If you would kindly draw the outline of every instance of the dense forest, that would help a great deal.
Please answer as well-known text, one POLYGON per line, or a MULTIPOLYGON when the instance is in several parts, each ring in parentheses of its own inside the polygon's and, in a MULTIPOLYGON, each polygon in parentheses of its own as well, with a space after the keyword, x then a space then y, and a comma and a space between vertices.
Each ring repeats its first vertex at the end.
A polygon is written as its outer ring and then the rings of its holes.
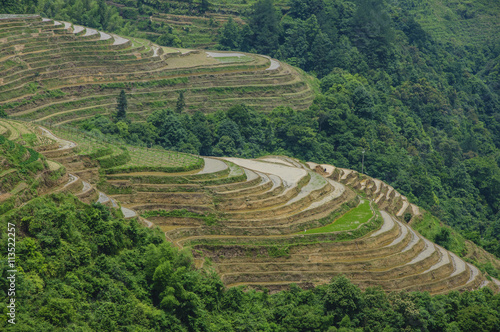
MULTIPOLYGON (((290 290, 272 294, 235 288, 226 289, 215 273, 194 270, 190 253, 173 248, 161 232, 141 227, 135 220, 125 221, 102 204, 86 205, 71 196, 59 194, 35 199, 21 208, 6 214, 0 220, 3 230, 9 222, 15 224, 22 236, 18 238, 16 248, 18 272, 16 282, 16 325, 7 324, 5 305, 0 323, 1 330, 18 331, 193 331, 287 331, 472 331, 500 331, 500 294, 495 295, 487 288, 478 291, 431 296, 427 293, 396 292, 388 294, 379 288, 369 288, 362 291, 344 277, 335 278, 328 284, 305 290, 292 286, 290 290)), ((5 304, 8 273, 6 259, 2 259, 2 271, 0 299, 5 304)), ((7 237, 1 236, 2 257, 6 257, 7 237)))

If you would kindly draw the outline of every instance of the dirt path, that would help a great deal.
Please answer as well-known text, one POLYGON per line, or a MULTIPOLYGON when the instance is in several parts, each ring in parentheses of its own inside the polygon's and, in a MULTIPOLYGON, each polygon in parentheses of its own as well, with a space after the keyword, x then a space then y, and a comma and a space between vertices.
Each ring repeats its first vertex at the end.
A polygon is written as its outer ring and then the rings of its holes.
POLYGON ((450 252, 451 259, 455 268, 453 273, 449 276, 451 277, 455 276, 464 271, 465 271, 466 267, 466 263, 457 256, 454 253, 450 252))
POLYGON ((68 174, 69 178, 68 182, 61 188, 63 189, 67 187, 78 180, 79 178, 76 176, 72 174, 68 174))
POLYGON ((83 185, 82 192, 80 193, 83 193, 89 190, 90 188, 91 190, 91 185, 87 182, 86 181, 82 181, 83 185))
POLYGON ((114 39, 114 41, 112 45, 119 45, 127 43, 129 40, 127 39, 114 34, 112 34, 112 36, 114 39))
POLYGON ((42 135, 50 138, 58 142, 60 147, 56 150, 62 150, 72 148, 77 146, 77 144, 71 141, 65 140, 58 137, 48 130, 42 127, 38 127, 42 130, 42 135))
POLYGON ((100 38, 99 40, 107 40, 112 38, 111 35, 108 34, 100 31, 99 30, 100 38))
POLYGON ((408 233, 408 227, 405 226, 400 222, 396 219, 393 218, 393 219, 396 223, 400 229, 400 235, 392 242, 387 246, 390 247, 399 243, 403 241, 406 237, 408 233))
POLYGON ((87 36, 89 36, 97 34, 98 32, 97 30, 86 27, 86 34, 85 32, 84 37, 87 36))
POLYGON ((446 250, 441 247, 437 246, 438 250, 440 251, 441 257, 441 258, 438 263, 435 264, 425 271, 422 273, 427 273, 435 270, 450 263, 450 258, 446 250))
POLYGON ((396 216, 399 217, 403 216, 403 214, 406 210, 409 205, 409 203, 405 196, 403 199, 403 204, 401 208, 397 213, 396 216))
POLYGON ((421 261, 431 256, 432 253, 436 251, 434 244, 425 238, 423 238, 425 245, 424 250, 421 251, 413 260, 406 264, 407 265, 411 265, 421 261))

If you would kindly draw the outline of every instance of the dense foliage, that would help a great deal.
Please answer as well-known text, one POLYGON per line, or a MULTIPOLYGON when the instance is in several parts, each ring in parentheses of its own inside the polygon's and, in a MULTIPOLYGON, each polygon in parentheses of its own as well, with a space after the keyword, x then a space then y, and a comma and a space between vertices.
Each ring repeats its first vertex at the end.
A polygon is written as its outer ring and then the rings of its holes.
MULTIPOLYGON (((5 229, 8 222, 15 224, 18 231, 16 243, 17 266, 16 291, 16 326, 6 322, 5 307, 0 319, 0 328, 7 331, 55 331, 59 329, 78 331, 349 331, 469 331, 473 329, 484 331, 498 331, 500 327, 500 294, 493 295, 489 289, 431 297, 426 293, 386 293, 376 287, 362 291, 343 277, 333 279, 331 283, 307 291, 293 286, 290 290, 271 295, 267 292, 244 291, 240 288, 225 289, 215 273, 193 270, 191 256, 185 251, 180 252, 164 240, 163 234, 139 226, 135 220, 125 221, 101 204, 85 205, 73 197, 59 194, 36 199, 19 209, 13 210, 0 218, 1 228, 5 229)), ((7 284, 7 264, 3 257, 0 286, 0 300, 5 304, 7 284)), ((0 236, 2 256, 6 258, 7 238, 4 231, 0 236)))

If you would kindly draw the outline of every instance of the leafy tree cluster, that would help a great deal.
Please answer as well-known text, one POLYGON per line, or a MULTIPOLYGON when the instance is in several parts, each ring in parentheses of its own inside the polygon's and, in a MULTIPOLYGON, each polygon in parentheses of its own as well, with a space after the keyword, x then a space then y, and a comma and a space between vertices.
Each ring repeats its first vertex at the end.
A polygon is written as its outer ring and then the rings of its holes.
POLYGON ((338 67, 350 70, 362 71, 372 67, 391 68, 390 63, 395 60, 395 29, 388 10, 381 1, 371 0, 360 0, 353 2, 338 0, 289 0, 290 10, 284 15, 275 9, 272 0, 260 0, 253 5, 247 24, 240 27, 231 19, 221 28, 219 42, 222 48, 253 52, 270 55, 290 63, 308 71, 313 71, 320 77, 327 75, 333 68, 338 67))
POLYGON ((0 9, 2 13, 9 14, 33 13, 39 0, 0 0, 0 9))
MULTIPOLYGON (((16 325, 8 324, 5 307, 0 316, 0 328, 5 331, 50 331, 63 330, 86 331, 208 331, 212 332, 255 331, 449 331, 498 331, 500 327, 500 294, 495 295, 488 289, 463 293, 453 292, 432 297, 427 293, 398 292, 387 294, 379 288, 372 288, 362 291, 345 277, 335 278, 328 284, 307 290, 292 285, 290 290, 272 294, 267 291, 244 291, 240 288, 226 289, 217 275, 209 270, 195 270, 192 264, 192 256, 186 251, 180 251, 165 241, 162 232, 140 227, 136 220, 126 221, 117 216, 117 210, 111 210, 101 204, 85 205, 72 196, 58 194, 38 198, 18 209, 12 210, 0 217, 0 226, 5 230, 8 223, 14 223, 17 229, 16 246, 16 325)), ((1 232, 0 237, 2 256, 0 287, 0 301, 6 304, 8 287, 6 253, 8 247, 6 232, 1 232)))

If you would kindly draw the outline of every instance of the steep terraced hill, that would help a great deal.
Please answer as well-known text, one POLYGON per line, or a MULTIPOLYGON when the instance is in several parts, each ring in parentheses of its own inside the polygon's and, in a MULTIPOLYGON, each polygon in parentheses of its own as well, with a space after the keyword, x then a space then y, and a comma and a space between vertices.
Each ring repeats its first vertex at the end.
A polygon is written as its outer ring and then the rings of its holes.
POLYGON ((422 290, 436 293, 485 287, 498 290, 497 280, 484 275, 476 267, 420 235, 406 223, 419 216, 422 211, 391 187, 378 180, 362 176, 355 172, 328 165, 304 164, 288 157, 272 156, 254 160, 235 158, 204 158, 203 167, 177 172, 157 166, 138 168, 135 161, 102 170, 101 188, 132 217, 138 213, 143 224, 158 227, 165 232, 167 239, 179 247, 187 247, 192 249, 199 267, 214 267, 228 286, 248 285, 276 290, 287 288, 292 282, 307 287, 327 282, 335 275, 344 274, 361 287, 380 285, 387 290, 422 290), (356 193, 364 193, 363 199, 356 193))
POLYGON ((35 197, 49 193, 71 191, 75 193, 79 190, 78 185, 72 175, 67 173, 66 169, 62 164, 46 159, 43 155, 43 151, 60 148, 55 140, 42 136, 40 130, 37 135, 34 125, 19 122, 7 121, 0 119, 0 215, 13 208, 20 206, 35 197))
MULTIPOLYGON (((333 276, 344 274, 361 287, 380 285, 386 290, 428 291, 433 294, 486 287, 499 292, 500 281, 483 273, 475 266, 419 234, 411 225, 423 212, 393 188, 380 181, 350 170, 311 163, 304 164, 289 157, 273 156, 254 159, 199 157, 175 152, 155 150, 96 141, 60 130, 54 132, 30 123, 2 120, 0 124, 0 135, 25 144, 31 144, 49 159, 46 168, 67 169, 66 179, 52 190, 71 192, 85 201, 100 202, 121 210, 125 218, 135 218, 148 227, 159 227, 174 245, 192 249, 198 268, 214 268, 227 286, 265 287, 273 291, 287 288, 293 283, 308 287, 329 282, 333 276), (56 135, 64 135, 72 140, 61 139, 56 135)), ((14 196, 18 186, 13 184, 9 194, 14 196)), ((9 168, 1 171, 6 175, 10 174, 9 168)))
POLYGON ((287 157, 267 157, 255 160, 232 158, 205 158, 203 170, 180 174, 160 172, 139 173, 125 167, 106 169, 106 178, 109 191, 121 193, 110 196, 129 209, 141 214, 147 224, 159 226, 176 246, 192 248, 200 267, 209 266, 217 270, 227 286, 245 285, 280 290, 294 283, 307 287, 327 282, 335 275, 344 274, 361 287, 380 285, 388 291, 402 289, 427 291, 434 293, 489 287, 498 291, 497 280, 484 276, 478 268, 425 238, 406 223, 422 212, 391 187, 375 179, 363 178, 355 172, 328 165, 304 164, 287 157), (365 192, 365 198, 361 198, 355 192, 365 192))
POLYGON ((126 92, 129 106, 128 113, 131 120, 143 120, 155 109, 174 108, 180 91, 184 91, 186 110, 191 112, 198 110, 206 112, 228 108, 235 103, 244 103, 265 111, 280 105, 289 106, 296 109, 306 109, 311 103, 315 95, 302 75, 293 68, 270 58, 253 54, 210 52, 159 47, 144 40, 120 37, 80 26, 34 17, 0 19, 0 110, 17 119, 61 124, 85 119, 98 114, 110 114, 115 111, 119 93, 123 88, 126 92))

